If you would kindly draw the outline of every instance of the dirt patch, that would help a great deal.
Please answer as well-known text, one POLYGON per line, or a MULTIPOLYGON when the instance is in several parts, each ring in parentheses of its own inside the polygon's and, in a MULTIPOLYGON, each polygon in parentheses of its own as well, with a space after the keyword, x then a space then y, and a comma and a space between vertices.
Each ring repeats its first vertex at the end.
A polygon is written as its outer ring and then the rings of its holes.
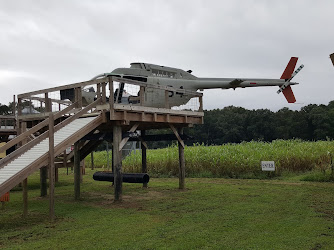
POLYGON ((95 206, 107 208, 117 208, 136 209, 137 211, 141 211, 146 210, 145 202, 152 200, 156 200, 156 199, 165 197, 167 195, 163 192, 159 192, 154 190, 149 190, 148 192, 142 193, 136 193, 122 196, 122 201, 120 202, 114 200, 114 194, 104 194, 96 192, 89 192, 85 193, 86 199, 91 200, 88 202, 87 200, 86 204, 90 206, 95 206))

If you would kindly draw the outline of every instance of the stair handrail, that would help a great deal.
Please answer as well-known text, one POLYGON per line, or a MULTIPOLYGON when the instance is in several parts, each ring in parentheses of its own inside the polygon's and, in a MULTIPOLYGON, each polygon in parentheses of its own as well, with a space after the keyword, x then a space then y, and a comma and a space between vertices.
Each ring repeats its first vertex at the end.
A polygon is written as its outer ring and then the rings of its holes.
MULTIPOLYGON (((75 120, 81 116, 85 114, 90 110, 93 108, 94 108, 101 103, 102 98, 99 98, 84 108, 80 110, 73 115, 68 118, 55 126, 54 128, 54 132, 56 132, 62 128, 67 125, 71 122, 75 120)), ((100 114, 99 112, 98 114, 100 114)))
MULTIPOLYGON (((49 118, 48 118, 43 121, 39 123, 30 129, 19 135, 4 145, 5 146, 0 147, 0 153, 1 153, 15 145, 21 142, 28 137, 34 133, 47 126, 48 126, 49 122, 49 118)), ((76 107, 77 103, 78 102, 73 103, 73 104, 58 112, 54 115, 54 120, 55 120, 68 113, 76 107)))
MULTIPOLYGON (((0 160, 0 169, 7 163, 9 162, 16 157, 20 155, 24 152, 30 149, 37 144, 48 137, 49 135, 49 129, 42 134, 31 141, 25 144, 4 158, 0 160)), ((95 107, 99 104, 101 103, 101 98, 100 98, 95 101, 79 111, 72 116, 63 121, 55 126, 54 128, 54 132, 58 131, 59 130, 84 114, 91 109, 95 107)), ((47 120, 48 122, 48 119, 44 120, 46 121, 47 120)), ((59 113, 62 111, 58 112, 59 113)))

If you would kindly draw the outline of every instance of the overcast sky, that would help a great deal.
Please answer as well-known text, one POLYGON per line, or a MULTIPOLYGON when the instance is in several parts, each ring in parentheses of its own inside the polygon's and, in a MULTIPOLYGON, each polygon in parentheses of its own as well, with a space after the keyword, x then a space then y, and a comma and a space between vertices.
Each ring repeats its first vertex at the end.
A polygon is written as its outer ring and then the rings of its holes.
POLYGON ((150 0, 141 1, 111 0, 60 0, 54 1, 0 0, 0 102, 6 104, 13 99, 13 95, 35 90, 87 80, 100 73, 109 72, 118 67, 129 67, 131 62, 139 61, 192 70, 194 75, 201 77, 226 77, 279 78, 291 56, 300 57, 297 66, 304 63, 305 67, 293 80, 301 83, 293 88, 298 104, 288 104, 282 94, 276 94, 277 87, 251 88, 232 90, 204 90, 204 109, 222 108, 231 105, 244 107, 249 109, 268 108, 275 111, 285 107, 296 109, 311 103, 325 104, 334 99, 334 68, 328 56, 334 52, 334 31, 333 0, 315 1, 294 1, 236 0, 232 1, 214 0, 150 0))

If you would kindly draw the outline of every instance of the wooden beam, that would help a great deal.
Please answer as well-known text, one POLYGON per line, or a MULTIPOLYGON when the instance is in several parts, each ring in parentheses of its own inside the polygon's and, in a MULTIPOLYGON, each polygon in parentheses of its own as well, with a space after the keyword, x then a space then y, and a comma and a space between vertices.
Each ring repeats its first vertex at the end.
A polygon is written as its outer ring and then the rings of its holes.
POLYGON ((147 149, 148 149, 148 145, 147 144, 143 139, 143 138, 140 137, 138 138, 142 145, 143 146, 147 149))
POLYGON ((46 167, 41 167, 40 170, 40 190, 41 188, 40 192, 41 192, 40 196, 43 197, 47 196, 47 176, 48 170, 47 172, 47 167, 45 166, 46 167))
POLYGON ((20 94, 16 97, 21 98, 25 98, 29 97, 33 95, 43 94, 45 93, 58 91, 72 88, 83 87, 89 85, 94 85, 103 82, 107 81, 107 78, 105 77, 103 78, 101 78, 77 83, 59 86, 35 91, 20 94))
POLYGON ((23 181, 22 185, 23 187, 23 218, 26 218, 28 213, 28 180, 26 177, 23 181))
POLYGON ((140 105, 143 106, 144 106, 145 101, 145 97, 144 99, 145 95, 145 87, 144 86, 140 86, 140 105))
MULTIPOLYGON (((71 101, 61 100, 48 98, 52 101, 50 102, 52 102, 60 104, 69 105, 73 104, 72 103, 71 101)), ((45 102, 45 98, 32 96, 28 98, 31 100, 36 100, 41 102, 45 102)))
MULTIPOLYGON (((179 155, 179 189, 185 189, 185 165, 184 148, 184 144, 181 144, 180 140, 178 143, 179 155)), ((179 131, 180 134, 183 134, 183 128, 180 128, 179 131)))
POLYGON ((12 113, 13 111, 13 115, 15 118, 16 110, 16 97, 17 96, 13 95, 13 108, 12 113))
POLYGON ((55 181, 55 165, 54 160, 55 156, 54 151, 54 117, 52 113, 51 113, 49 117, 49 151, 48 155, 49 163, 49 213, 50 221, 54 223, 55 215, 54 199, 55 181))
POLYGON ((102 85, 102 100, 101 100, 104 105, 106 102, 106 82, 103 82, 102 85))
POLYGON ((203 112, 203 97, 201 96, 199 96, 199 104, 200 104, 199 108, 199 112, 203 112))
MULTIPOLYGON (((111 111, 110 113, 113 111, 114 107, 114 91, 113 82, 111 77, 108 77, 109 85, 109 93, 110 91, 109 97, 109 101, 110 111, 111 111)), ((113 114, 111 114, 109 114, 111 115, 113 114)))
POLYGON ((66 148, 63 152, 63 167, 67 169, 66 170, 67 176, 69 174, 68 171, 68 169, 67 160, 68 162, 67 157, 66 148))
POLYGON ((82 98, 82 93, 81 89, 82 91, 81 87, 78 87, 74 89, 75 91, 75 101, 77 104, 77 108, 81 109, 83 107, 82 98))
POLYGON ((45 93, 44 94, 45 99, 44 97, 45 106, 45 110, 46 112, 50 112, 49 101, 48 102, 49 97, 48 99, 48 93, 47 92, 45 93))
POLYGON ((114 169, 114 201, 121 201, 122 199, 122 153, 119 149, 120 141, 121 143, 122 134, 122 130, 121 126, 117 125, 114 125, 113 128, 113 157, 112 157, 114 169))
POLYGON ((99 146, 102 142, 103 141, 89 141, 88 143, 83 146, 80 150, 80 159, 81 161, 85 159, 85 157, 99 146))
POLYGON ((79 142, 75 142, 74 145, 74 194, 75 200, 79 200, 80 198, 80 177, 81 173, 80 168, 80 157, 79 146, 79 142))
MULTIPOLYGON (((200 117, 204 116, 204 112, 192 111, 180 110, 176 110, 161 108, 149 107, 141 106, 137 106, 125 104, 114 104, 114 109, 117 111, 126 111, 137 112, 154 113, 161 114, 180 115, 186 115, 190 117, 192 116, 196 117, 200 117)), ((109 109, 108 105, 98 105, 97 108, 98 110, 109 109)))
POLYGON ((173 126, 175 125, 169 124, 170 127, 174 133, 178 141, 184 149, 185 146, 184 143, 175 127, 173 126))
POLYGON ((91 169, 94 170, 94 153, 92 150, 91 155, 91 169))
POLYGON ((97 99, 101 98, 101 83, 98 83, 97 86, 97 99))
MULTIPOLYGON (((142 154, 142 173, 147 173, 147 145, 144 145, 143 140, 141 144, 142 154)), ((146 132, 144 131, 146 130, 142 130, 141 133, 141 137, 144 137, 146 132)), ((143 188, 147 188, 148 187, 148 183, 143 183, 143 188)))
MULTIPOLYGON (((129 137, 124 137, 126 138, 123 138, 119 145, 119 151, 121 151, 129 139, 129 137)), ((136 123, 136 125, 135 123, 129 131, 130 132, 135 132, 139 125, 139 123, 136 123)))
MULTIPOLYGON (((29 179, 25 178, 22 183, 23 191, 23 218, 26 218, 28 214, 28 180, 29 179)), ((21 125, 21 131, 23 134, 26 130, 27 126, 26 122, 22 122, 21 125)), ((27 143, 27 140, 23 140, 22 142, 22 146, 27 143)))

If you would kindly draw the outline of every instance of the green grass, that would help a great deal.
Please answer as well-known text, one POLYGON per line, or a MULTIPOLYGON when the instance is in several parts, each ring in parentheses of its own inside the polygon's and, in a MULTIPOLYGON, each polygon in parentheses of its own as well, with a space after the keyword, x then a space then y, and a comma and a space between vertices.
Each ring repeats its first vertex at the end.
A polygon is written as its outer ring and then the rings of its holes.
MULTIPOLYGON (((272 177, 277 177, 291 173, 298 173, 316 170, 323 171, 330 167, 330 153, 334 156, 334 141, 323 141, 309 142, 298 140, 276 140, 271 143, 259 142, 246 142, 239 144, 228 144, 220 146, 212 146, 196 145, 185 148, 186 171, 187 177, 215 177, 264 179, 272 177), (276 172, 270 175, 261 171, 260 161, 275 161, 276 168, 276 172)), ((152 177, 170 177, 177 176, 178 170, 178 149, 176 145, 165 149, 148 150, 147 156, 148 172, 152 177)), ((123 163, 124 172, 141 172, 141 154, 138 150, 137 153, 126 157, 123 163)), ((107 168, 107 161, 106 152, 95 152, 94 157, 95 165, 99 167, 103 167, 107 168)), ((86 157, 86 166, 90 167, 91 163, 90 156, 86 157)))
POLYGON ((206 178, 186 178, 186 191, 178 191, 178 178, 152 178, 147 189, 143 189, 140 184, 123 184, 123 203, 113 203, 113 189, 110 183, 92 181, 93 170, 87 169, 82 186, 82 199, 78 201, 73 200, 73 173, 66 177, 65 170, 60 171, 60 181, 56 188, 55 210, 57 218, 54 224, 48 223, 48 199, 39 197, 39 178, 37 173, 29 177, 29 214, 25 220, 21 219, 22 209, 22 193, 18 188, 11 192, 11 200, 0 213, 0 248, 7 249, 66 249, 192 249, 196 248, 235 249, 332 249, 334 245, 334 206, 333 199, 334 187, 332 183, 302 182, 294 180, 253 180, 206 178))

